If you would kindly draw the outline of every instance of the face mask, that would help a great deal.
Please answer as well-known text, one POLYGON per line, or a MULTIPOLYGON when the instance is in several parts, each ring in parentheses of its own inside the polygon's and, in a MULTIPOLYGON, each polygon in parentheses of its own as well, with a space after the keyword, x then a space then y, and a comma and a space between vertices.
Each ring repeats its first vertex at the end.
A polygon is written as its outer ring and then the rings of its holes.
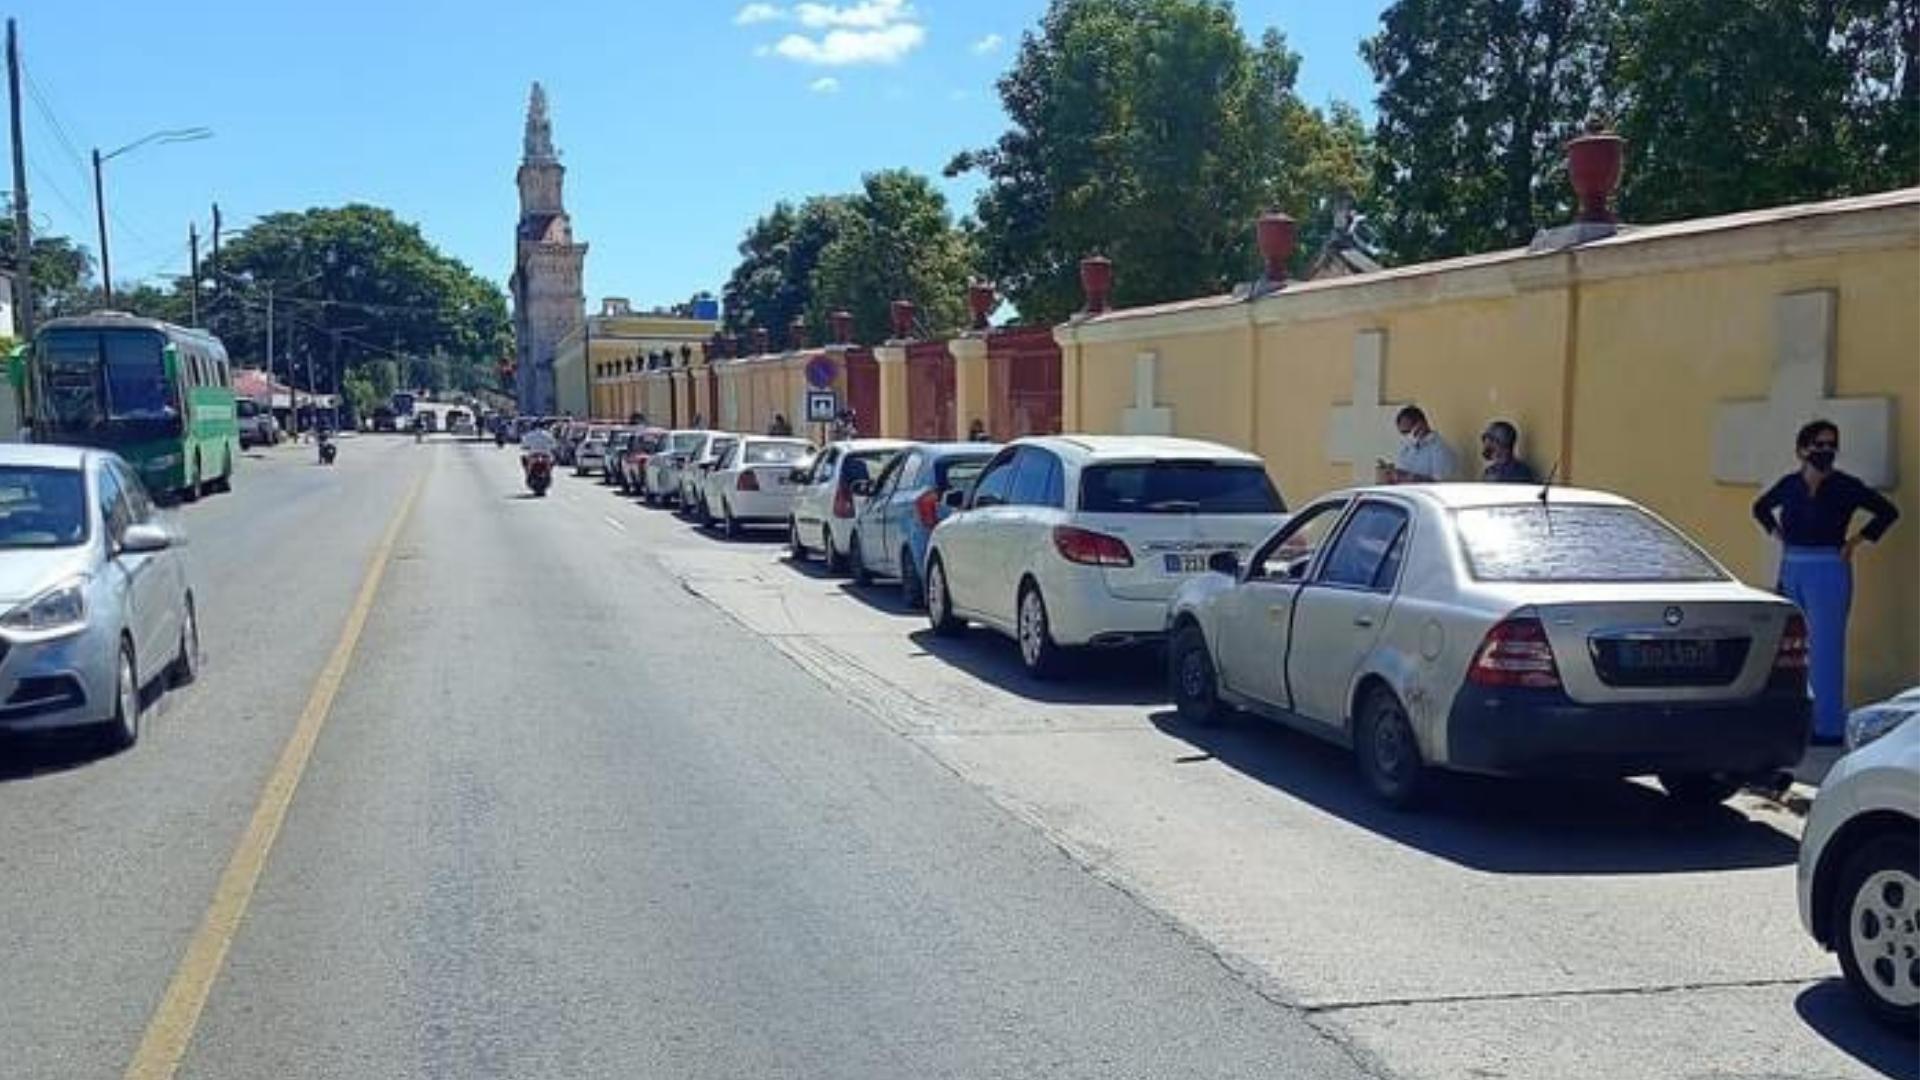
POLYGON ((1491 446, 1482 446, 1481 453, 1482 458, 1489 461, 1493 460, 1496 454, 1495 449, 1491 446))
POLYGON ((1415 433, 1408 432, 1402 434, 1402 440, 1404 445, 1408 447, 1418 446, 1419 438, 1415 433))
POLYGON ((1829 450, 1812 450, 1807 455, 1806 460, 1816 471, 1823 472, 1831 471, 1835 462, 1836 452, 1829 450))

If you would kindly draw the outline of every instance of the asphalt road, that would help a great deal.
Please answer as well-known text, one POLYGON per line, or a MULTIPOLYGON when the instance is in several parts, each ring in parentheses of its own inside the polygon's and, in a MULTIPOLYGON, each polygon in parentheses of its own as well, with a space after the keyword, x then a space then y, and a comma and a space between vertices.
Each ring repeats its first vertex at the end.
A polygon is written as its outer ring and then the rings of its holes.
POLYGON ((181 1077, 1355 1077, 1385 1070, 1337 1029, 1225 962, 1214 947, 896 732, 758 633, 695 595, 661 562, 633 508, 568 479, 545 501, 520 497, 512 454, 485 444, 362 438, 344 441, 340 466, 322 470, 295 448, 250 458, 232 493, 185 509, 210 665, 198 685, 156 701, 140 746, 104 760, 51 745, 7 743, 0 783, 0 955, 0 1072, 10 1078, 111 1077, 151 1058, 156 1014, 186 980, 205 979, 205 1006, 178 1025, 181 1077), (292 796, 270 850, 247 827, 276 791, 292 796), (250 850, 265 857, 250 890, 221 887, 229 860, 250 850), (209 911, 231 915, 229 948, 199 951, 209 911), (284 748, 320 723, 303 771, 280 766, 284 748), (384 567, 363 613, 355 609, 371 568, 384 567), (328 662, 357 627, 344 667, 328 662))

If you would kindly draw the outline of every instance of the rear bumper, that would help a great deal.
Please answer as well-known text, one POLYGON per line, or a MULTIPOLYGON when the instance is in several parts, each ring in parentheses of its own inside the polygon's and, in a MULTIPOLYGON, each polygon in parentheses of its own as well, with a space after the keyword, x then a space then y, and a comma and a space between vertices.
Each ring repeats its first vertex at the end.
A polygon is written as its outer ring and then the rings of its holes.
POLYGON ((1113 596, 1098 569, 1077 567, 1043 577, 1042 588, 1051 632, 1056 643, 1067 646, 1118 646, 1159 641, 1165 637, 1168 602, 1164 599, 1130 599, 1113 596))
POLYGON ((1563 692, 1547 690, 1489 690, 1470 686, 1462 688, 1450 710, 1446 740, 1449 767, 1462 770, 1504 774, 1627 776, 1661 772, 1706 772, 1757 773, 1791 766, 1803 757, 1811 725, 1811 701, 1801 692, 1772 692, 1732 702, 1590 705, 1573 702, 1563 692))

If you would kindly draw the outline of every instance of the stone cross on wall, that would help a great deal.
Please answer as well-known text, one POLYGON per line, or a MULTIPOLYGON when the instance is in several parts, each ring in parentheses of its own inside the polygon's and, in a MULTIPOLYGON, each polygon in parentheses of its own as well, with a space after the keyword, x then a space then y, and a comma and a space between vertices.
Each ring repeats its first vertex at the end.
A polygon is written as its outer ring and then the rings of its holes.
POLYGON ((1352 404, 1332 407, 1326 441, 1326 451, 1329 462, 1350 464, 1354 483, 1369 484, 1375 480, 1375 463, 1379 459, 1393 460, 1399 448, 1400 438, 1394 421, 1401 405, 1382 401, 1386 344, 1386 330, 1363 330, 1355 336, 1352 358, 1352 404))
POLYGON ((1713 438, 1712 476, 1720 483, 1765 486, 1799 466, 1794 451, 1794 437, 1801 424, 1818 417, 1833 421, 1841 430, 1839 466, 1875 488, 1890 489, 1896 482, 1892 441, 1894 404, 1891 398, 1831 398, 1837 299, 1833 290, 1823 289, 1780 295, 1775 302, 1776 349, 1767 399, 1756 401, 1724 402, 1718 407, 1713 438))
POLYGON ((1156 404, 1157 388, 1157 354, 1151 351, 1144 351, 1136 354, 1134 366, 1134 406, 1122 411, 1121 421, 1122 431, 1130 435, 1171 435, 1173 431, 1173 409, 1156 404))

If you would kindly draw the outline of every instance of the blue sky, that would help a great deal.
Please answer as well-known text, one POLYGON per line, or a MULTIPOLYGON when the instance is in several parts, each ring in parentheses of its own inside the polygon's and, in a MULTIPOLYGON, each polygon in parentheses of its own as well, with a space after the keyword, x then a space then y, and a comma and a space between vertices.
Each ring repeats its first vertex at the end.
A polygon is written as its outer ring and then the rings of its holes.
MULTIPOLYGON (((341 0, 328 4, 31 0, 16 9, 31 88, 25 105, 35 226, 95 243, 87 152, 115 148, 155 130, 202 125, 216 132, 210 141, 145 147, 106 165, 115 282, 185 270, 188 221, 207 229, 217 199, 230 228, 264 212, 361 201, 388 206, 479 272, 501 283, 510 269, 517 202, 513 179, 530 81, 547 84, 576 235, 588 242, 587 295, 625 295, 642 305, 669 303, 723 284, 743 229, 777 199, 853 189, 863 171, 902 165, 935 174, 956 150, 990 143, 1006 125, 992 86, 1045 0, 853 0, 843 3, 749 4, 744 0, 681 0, 482 3, 445 0, 341 0)), ((1375 28, 1385 0, 1241 0, 1237 11, 1250 35, 1277 25, 1303 57, 1301 91, 1313 103, 1344 97, 1370 113, 1373 85, 1356 47, 1375 28)), ((947 183, 960 211, 971 206, 969 182, 947 183)))

